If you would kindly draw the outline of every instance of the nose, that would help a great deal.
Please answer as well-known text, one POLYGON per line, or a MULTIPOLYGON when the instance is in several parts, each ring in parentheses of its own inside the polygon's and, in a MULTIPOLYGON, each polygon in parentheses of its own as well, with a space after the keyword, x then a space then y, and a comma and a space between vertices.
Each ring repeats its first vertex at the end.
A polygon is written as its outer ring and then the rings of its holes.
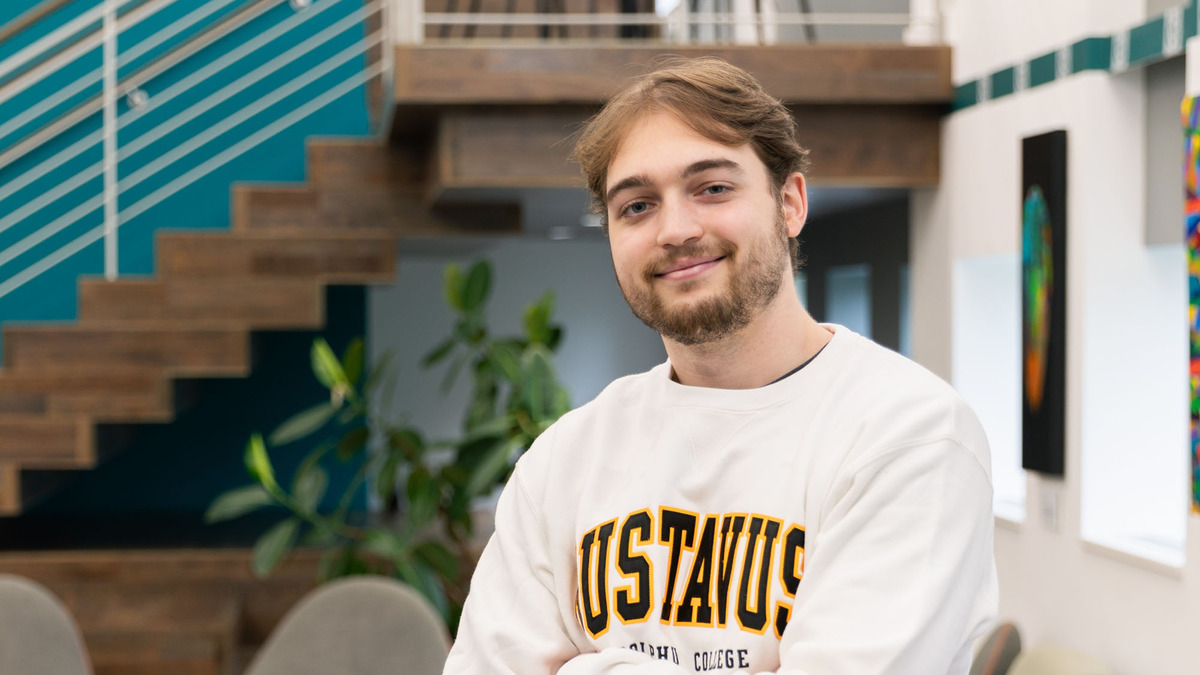
POLYGON ((668 247, 677 247, 700 238, 703 232, 695 215, 686 205, 671 199, 664 199, 660 206, 658 235, 657 242, 659 246, 668 247))

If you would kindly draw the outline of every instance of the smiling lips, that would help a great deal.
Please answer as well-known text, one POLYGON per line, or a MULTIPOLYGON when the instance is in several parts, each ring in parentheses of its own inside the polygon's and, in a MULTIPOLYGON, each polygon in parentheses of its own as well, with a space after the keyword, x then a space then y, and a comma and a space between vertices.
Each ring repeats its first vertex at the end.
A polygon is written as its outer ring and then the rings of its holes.
POLYGON ((661 271, 655 274, 656 278, 673 281, 690 279, 716 266, 725 256, 688 257, 679 259, 669 264, 661 271))

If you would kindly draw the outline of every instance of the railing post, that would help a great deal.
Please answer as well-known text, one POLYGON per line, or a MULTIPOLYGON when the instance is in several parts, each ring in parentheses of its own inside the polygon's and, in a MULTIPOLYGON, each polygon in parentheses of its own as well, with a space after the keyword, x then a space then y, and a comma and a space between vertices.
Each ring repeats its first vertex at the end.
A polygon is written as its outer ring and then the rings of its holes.
POLYGON ((118 0, 104 0, 104 8, 102 30, 103 44, 102 49, 103 67, 103 169, 105 278, 110 281, 116 279, 118 272, 117 228, 118 224, 117 123, 117 39, 118 35, 117 14, 118 0))
POLYGON ((910 22, 903 32, 903 43, 911 45, 928 45, 942 42, 940 15, 938 5, 938 0, 910 0, 910 22))
POLYGON ((423 42, 424 32, 424 0, 386 0, 385 4, 389 5, 393 19, 392 33, 394 44, 419 44, 423 42))

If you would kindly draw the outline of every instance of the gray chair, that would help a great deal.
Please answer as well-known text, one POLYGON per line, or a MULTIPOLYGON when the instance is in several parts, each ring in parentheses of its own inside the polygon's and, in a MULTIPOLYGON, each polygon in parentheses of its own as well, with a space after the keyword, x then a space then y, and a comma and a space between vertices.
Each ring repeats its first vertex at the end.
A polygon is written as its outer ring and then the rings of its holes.
POLYGON ((970 675, 1005 675, 1009 673, 1011 667, 1021 650, 1019 631, 1012 622, 1004 622, 997 625, 988 636, 982 646, 976 654, 970 670, 970 675))
POLYGON ((1112 675, 1112 671, 1095 659, 1085 654, 1066 648, 1043 646, 1038 646, 1023 652, 1018 656, 1009 671, 1009 675, 1112 675))
POLYGON ((406 675, 441 675, 447 657, 450 639, 442 619, 424 598, 409 587, 393 579, 375 576, 356 576, 330 582, 310 592, 287 614, 252 661, 245 675, 366 675, 402 673, 406 675))
POLYGON ((0 673, 7 675, 92 675, 92 670, 84 643, 78 627, 67 608, 48 590, 35 582, 18 576, 3 574, 0 578, 0 673))

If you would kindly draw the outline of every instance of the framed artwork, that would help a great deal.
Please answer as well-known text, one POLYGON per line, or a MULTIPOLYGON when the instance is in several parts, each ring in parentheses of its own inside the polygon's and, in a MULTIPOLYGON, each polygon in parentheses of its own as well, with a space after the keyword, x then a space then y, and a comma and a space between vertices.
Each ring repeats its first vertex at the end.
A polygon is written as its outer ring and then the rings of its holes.
POLYGON ((1022 139, 1022 221, 1022 467, 1055 476, 1064 475, 1065 452, 1066 264, 1067 135, 1065 129, 1022 139))
POLYGON ((1200 224, 1200 115, 1196 97, 1187 97, 1182 104, 1182 124, 1184 132, 1185 154, 1184 178, 1185 188, 1185 219, 1189 291, 1189 377, 1191 397, 1190 402, 1190 448, 1192 476, 1191 487, 1191 506, 1193 513, 1200 513, 1200 394, 1197 389, 1200 384, 1200 328, 1198 324, 1198 307, 1200 303, 1200 234, 1197 229, 1200 224))

